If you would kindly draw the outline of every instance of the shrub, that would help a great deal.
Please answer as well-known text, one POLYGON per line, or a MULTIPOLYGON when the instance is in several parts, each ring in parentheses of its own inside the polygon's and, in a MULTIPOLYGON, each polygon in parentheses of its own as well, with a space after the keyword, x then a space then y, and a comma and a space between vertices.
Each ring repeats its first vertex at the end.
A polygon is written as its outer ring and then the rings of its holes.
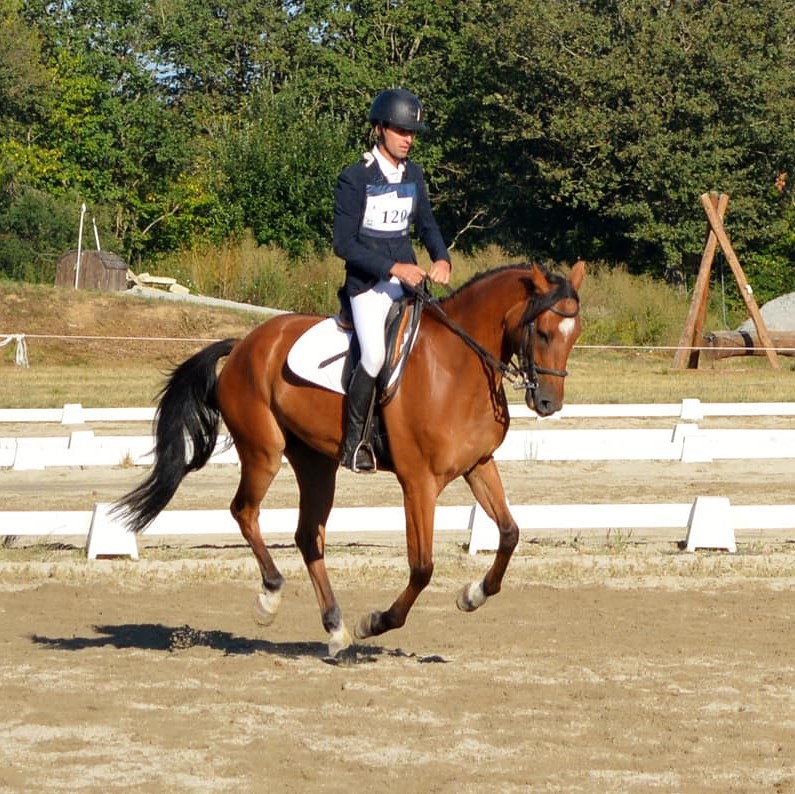
POLYGON ((75 247, 79 214, 79 204, 73 199, 57 199, 46 193, 26 186, 22 186, 12 193, 0 212, 0 273, 9 279, 48 283, 54 283, 55 267, 58 257, 67 250, 75 247))

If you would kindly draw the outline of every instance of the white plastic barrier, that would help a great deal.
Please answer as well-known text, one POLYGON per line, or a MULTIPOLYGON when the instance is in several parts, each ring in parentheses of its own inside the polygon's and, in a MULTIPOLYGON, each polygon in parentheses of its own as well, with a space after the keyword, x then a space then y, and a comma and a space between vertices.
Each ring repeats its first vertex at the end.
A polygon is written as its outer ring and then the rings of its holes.
MULTIPOLYGON (((721 459, 780 459, 795 458, 795 429, 702 429, 696 424, 678 423, 674 429, 634 429, 510 430, 494 456, 497 461, 638 460, 666 460, 688 462, 708 462, 721 459)), ((96 436, 92 430, 73 431, 68 437, 40 437, 0 438, 0 468, 27 470, 60 467, 116 466, 121 465, 147 466, 152 464, 153 436, 96 436)), ((239 458, 227 435, 221 435, 209 464, 237 464, 239 458)))
MULTIPOLYGON (((510 508, 521 530, 550 530, 687 529, 686 547, 690 552, 703 547, 735 551, 735 530, 795 530, 795 505, 731 505, 726 497, 698 497, 693 503, 629 504, 518 505, 510 508)), ((138 556, 135 536, 125 530, 120 520, 109 513, 110 504, 100 503, 91 511, 13 511, 0 513, 0 535, 46 537, 53 536, 84 536, 89 559, 99 556, 138 556)), ((145 532, 147 536, 239 535, 239 529, 227 510, 166 510, 159 515, 145 532)), ((327 526, 327 533, 363 534, 404 531, 404 513, 401 507, 333 508, 327 526)), ((469 552, 490 551, 497 548, 498 531, 479 506, 438 506, 435 513, 435 531, 470 531, 469 552)), ((297 523, 297 508, 264 509, 259 517, 263 536, 293 534, 297 523)))
MULTIPOLYGON (((696 398, 685 398, 680 403, 598 404, 565 404, 561 410, 551 417, 540 418, 524 404, 512 403, 509 407, 510 417, 517 419, 534 419, 545 422, 574 418, 630 418, 677 417, 687 421, 698 421, 709 416, 795 416, 795 402, 716 403, 712 402, 702 402, 696 398)), ((79 402, 52 409, 0 409, 0 423, 41 423, 78 424, 107 421, 124 422, 146 421, 150 422, 154 419, 155 409, 151 407, 106 408, 84 408, 79 402)))
POLYGON ((106 421, 123 422, 132 422, 143 421, 150 422, 154 419, 155 409, 151 407, 99 408, 84 408, 80 403, 66 404, 62 408, 42 409, 0 409, 0 423, 38 423, 83 424, 89 422, 102 422, 106 421))
MULTIPOLYGON (((692 422, 707 416, 795 416, 795 403, 724 404, 685 400, 681 404, 597 405, 566 406, 560 414, 539 423, 575 417, 639 417, 670 416, 689 421, 677 423, 673 430, 511 430, 495 456, 499 460, 571 460, 640 459, 706 461, 721 458, 795 458, 795 430, 704 430, 692 422)), ((511 508, 521 529, 627 529, 688 527, 687 548, 721 548, 734 551, 734 529, 795 530, 795 505, 734 506, 724 497, 698 497, 693 504, 577 505, 530 505, 511 508)), ((0 467, 43 469, 50 466, 149 465, 154 442, 152 436, 97 436, 89 429, 58 438, 0 438, 0 467)), ((112 555, 138 556, 135 536, 125 532, 103 503, 92 511, 54 512, 29 511, 0 513, 0 536, 85 536, 89 557, 112 555)), ((60 409, 0 409, 0 422, 56 422, 67 424, 108 421, 152 421, 154 408, 86 409, 75 403, 60 409)), ((154 522, 147 535, 239 533, 227 510, 209 511, 164 511, 154 522)), ((382 507, 333 509, 327 532, 403 532, 403 508, 382 507)), ((436 530, 470 530, 470 553, 497 548, 497 529, 478 507, 437 507, 436 530)), ((264 534, 292 534, 297 520, 297 509, 262 511, 264 534)), ((235 450, 222 435, 210 462, 237 463, 235 450)), ((511 405, 511 415, 516 418, 535 417, 525 406, 511 405)))
MULTIPOLYGON (((685 398, 679 403, 655 403, 577 404, 566 403, 560 411, 541 421, 554 421, 558 419, 585 418, 637 418, 676 417, 688 421, 698 421, 706 417, 753 416, 795 416, 795 402, 716 403, 712 402, 702 402, 697 398, 685 398)), ((511 404, 510 412, 511 418, 537 418, 536 414, 523 404, 511 404)))
MULTIPOLYGON (((155 443, 153 436, 96 436, 92 430, 74 431, 68 436, 58 437, 40 437, 0 438, 0 468, 9 467, 15 470, 29 470, 59 467, 110 466, 126 465, 147 466, 153 463, 152 451, 155 443)), ((224 435, 219 438, 210 463, 238 463, 235 447, 230 446, 228 437, 224 435)))

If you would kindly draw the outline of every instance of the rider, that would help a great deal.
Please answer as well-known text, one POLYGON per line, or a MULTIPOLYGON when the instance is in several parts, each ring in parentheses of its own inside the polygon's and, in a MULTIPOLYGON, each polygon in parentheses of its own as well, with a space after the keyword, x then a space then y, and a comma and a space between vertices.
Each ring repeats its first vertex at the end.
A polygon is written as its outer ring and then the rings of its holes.
POLYGON ((333 247, 335 254, 345 261, 345 282, 339 293, 342 304, 350 303, 350 312, 361 351, 361 359, 353 373, 347 390, 346 413, 341 458, 343 465, 355 471, 374 471, 376 466, 370 449, 362 444, 365 426, 375 395, 376 379, 385 362, 385 320, 391 304, 404 295, 403 284, 416 288, 427 275, 434 282, 448 285, 451 271, 450 255, 432 212, 422 171, 408 156, 417 132, 425 129, 423 108, 418 98, 408 90, 397 88, 380 92, 372 103, 368 117, 376 138, 373 149, 339 175, 335 190, 333 247), (432 262, 427 274, 417 263, 410 236, 411 225, 428 251, 432 262))

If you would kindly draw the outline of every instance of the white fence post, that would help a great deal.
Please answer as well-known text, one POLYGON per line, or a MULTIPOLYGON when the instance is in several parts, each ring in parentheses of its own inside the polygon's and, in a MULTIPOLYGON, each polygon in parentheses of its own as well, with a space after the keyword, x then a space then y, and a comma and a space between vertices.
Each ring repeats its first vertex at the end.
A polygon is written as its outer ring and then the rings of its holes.
POLYGON ((690 515, 686 540, 686 548, 690 553, 700 549, 715 549, 736 552, 736 543, 734 529, 732 522, 729 498, 709 496, 696 498, 690 515))
POLYGON ((99 503, 95 505, 87 538, 86 549, 88 559, 96 559, 100 557, 111 557, 128 556, 132 559, 137 560, 138 554, 136 535, 127 529, 121 521, 115 516, 110 514, 111 503, 99 503))

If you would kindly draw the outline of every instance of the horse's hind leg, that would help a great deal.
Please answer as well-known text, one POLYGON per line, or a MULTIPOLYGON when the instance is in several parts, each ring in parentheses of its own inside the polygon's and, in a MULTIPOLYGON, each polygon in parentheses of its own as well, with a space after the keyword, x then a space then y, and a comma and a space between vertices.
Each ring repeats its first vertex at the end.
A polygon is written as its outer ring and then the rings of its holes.
POLYGON ((241 464, 241 477, 237 491, 230 506, 231 513, 237 522, 244 538, 254 553, 260 568, 264 590, 258 596, 255 608, 256 619, 263 625, 268 625, 274 621, 281 600, 284 578, 277 568, 262 537, 259 522, 260 505, 268 488, 279 470, 281 463, 281 450, 266 452, 248 447, 242 449, 238 447, 238 452, 241 464))
POLYGON ((329 633, 329 654, 332 658, 351 645, 351 638, 343 622, 342 613, 332 589, 325 565, 325 527, 332 507, 335 490, 335 481, 338 464, 337 460, 322 455, 296 439, 291 439, 284 452, 295 472, 300 494, 298 526, 295 535, 295 540, 305 562, 319 605, 323 627, 329 633))
POLYGON ((482 580, 471 582, 460 591, 457 600, 457 606, 464 611, 473 611, 479 607, 491 596, 499 592, 501 588, 501 583, 519 537, 518 527, 509 510, 500 477, 494 460, 490 459, 485 463, 477 465, 464 476, 478 502, 490 518, 496 523, 499 530, 499 546, 492 565, 482 580))

